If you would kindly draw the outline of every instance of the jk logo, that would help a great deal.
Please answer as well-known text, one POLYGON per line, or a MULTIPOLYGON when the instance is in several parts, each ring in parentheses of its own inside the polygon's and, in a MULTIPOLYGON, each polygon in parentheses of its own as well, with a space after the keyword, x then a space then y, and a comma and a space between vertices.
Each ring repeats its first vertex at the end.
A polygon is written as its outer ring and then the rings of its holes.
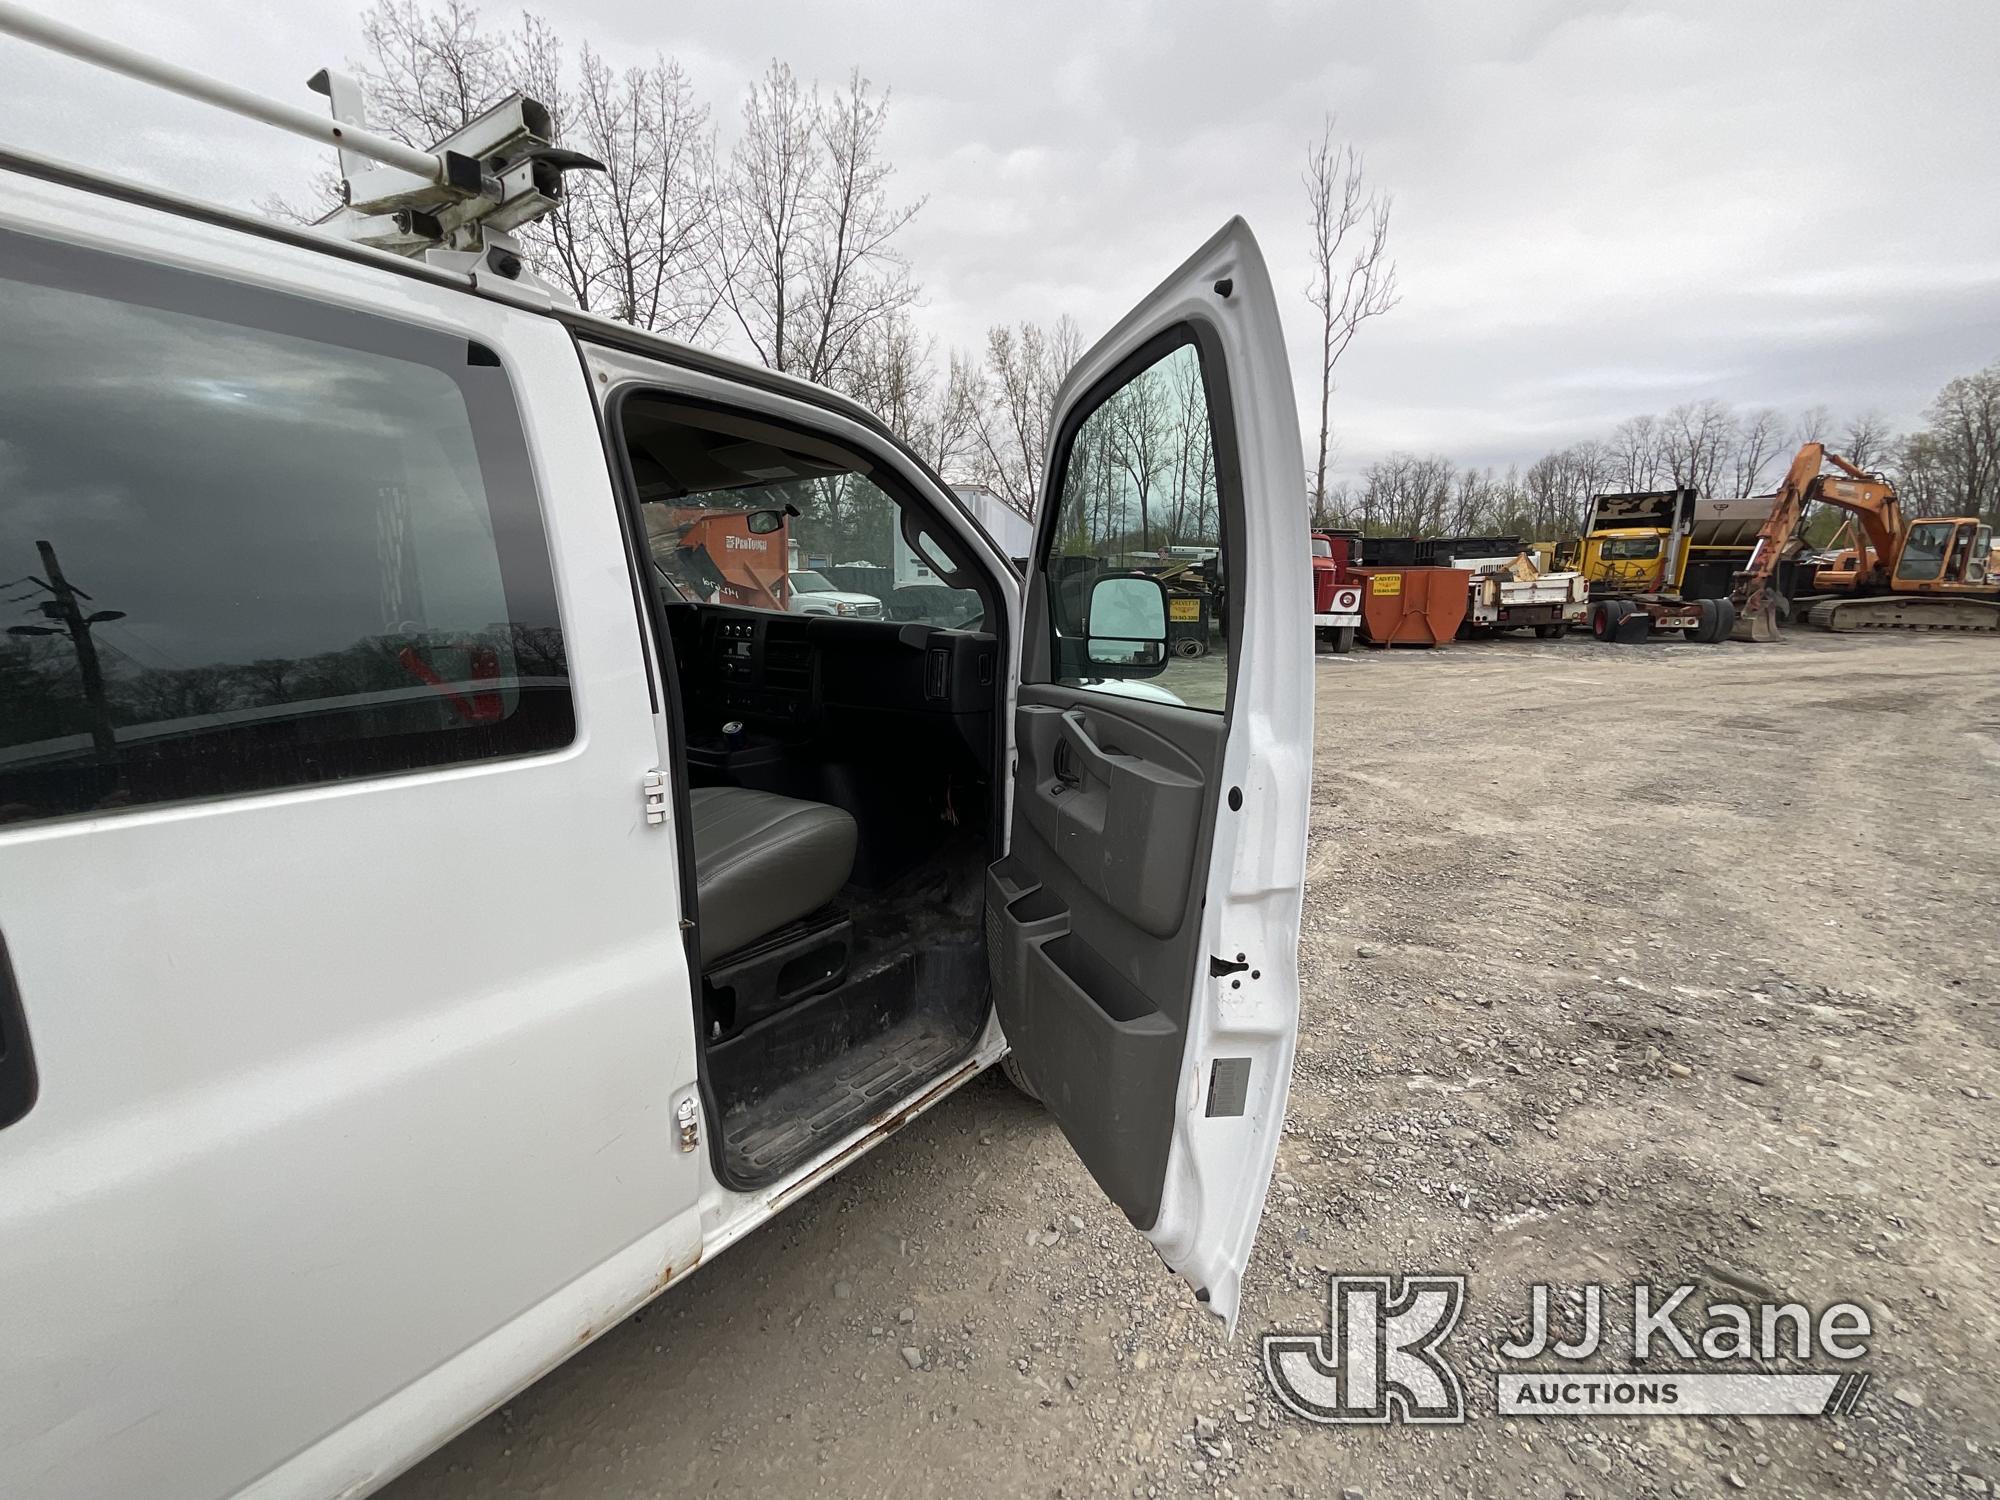
POLYGON ((1266 1375, 1279 1400, 1295 1414, 1317 1423, 1389 1423, 1462 1424, 1466 1418, 1460 1377, 1439 1350, 1461 1316, 1466 1284, 1463 1276, 1407 1276, 1395 1292, 1389 1277, 1330 1275, 1327 1330, 1311 1335, 1269 1334, 1262 1341, 1266 1375))

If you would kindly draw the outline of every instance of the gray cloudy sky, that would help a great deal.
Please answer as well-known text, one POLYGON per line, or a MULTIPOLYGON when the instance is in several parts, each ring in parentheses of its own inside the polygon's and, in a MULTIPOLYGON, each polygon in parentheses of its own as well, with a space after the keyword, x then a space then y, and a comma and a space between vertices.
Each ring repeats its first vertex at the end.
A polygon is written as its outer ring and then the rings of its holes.
MULTIPOLYGON (((942 346, 978 344, 988 322, 1073 314, 1093 337, 1232 212, 1257 230, 1281 287, 1301 399, 1310 405, 1313 315, 1304 298, 1306 234, 1299 174, 1305 142, 1330 107, 1396 201, 1393 241, 1405 297, 1347 356, 1335 405, 1343 471, 1400 447, 1503 466, 1687 398, 1881 413, 1907 425, 1946 379, 2000 359, 1999 6, 1988 0, 1718 0, 1714 3, 1179 3, 838 4, 825 0, 675 6, 652 0, 560 0, 537 8, 617 61, 661 51, 680 57, 729 136, 743 84, 773 56, 830 81, 854 64, 893 94, 890 146, 905 192, 929 197, 905 244, 927 293, 922 318, 942 346)), ((315 149, 0 39, 0 139, 245 205, 272 191, 297 192, 315 149)), ((87 12, 92 29, 302 103, 306 75, 359 50, 358 6, 309 0, 282 7, 236 0, 114 0, 87 12)))

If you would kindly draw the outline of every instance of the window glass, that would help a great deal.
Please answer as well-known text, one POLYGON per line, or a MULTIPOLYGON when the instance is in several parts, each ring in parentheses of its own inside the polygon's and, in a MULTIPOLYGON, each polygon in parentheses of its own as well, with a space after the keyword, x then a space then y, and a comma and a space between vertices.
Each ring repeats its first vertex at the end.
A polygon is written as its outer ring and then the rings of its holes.
POLYGON ((1917 524, 1910 529, 1896 573, 1896 578, 1910 580, 1935 579, 1941 572, 1954 529, 1954 523, 1947 521, 1917 524))
POLYGON ((1199 351, 1184 341, 1129 379, 1084 418, 1065 454, 1045 578, 1051 615, 1054 680, 1071 685, 1148 698, 1168 698, 1219 713, 1227 706, 1229 671, 1224 535, 1209 403, 1199 351), (1124 637, 1136 620, 1152 618, 1129 588, 1098 588, 1100 581, 1121 576, 1155 579, 1165 591, 1164 641, 1157 651, 1124 637), (1093 598, 1118 614, 1118 629, 1099 629, 1097 640, 1124 639, 1118 652, 1092 648, 1091 611, 1093 598))
POLYGON ((1607 559, 1632 560, 1642 560, 1658 558, 1662 541, 1656 536, 1637 537, 1607 537, 1602 544, 1602 556, 1607 559))
POLYGON ((920 623, 951 628, 982 628, 985 607, 936 542, 920 531, 914 546, 904 533, 911 514, 874 477, 865 458, 835 444, 748 417, 637 395, 624 406, 623 423, 650 549, 660 579, 679 599, 799 614, 920 623))
POLYGON ((1320 558, 1332 558, 1333 552, 1330 541, 1324 538, 1316 536, 1311 539, 1311 555, 1320 558))
POLYGON ((572 739, 573 716, 547 553, 511 391, 495 356, 465 341, 202 277, 0 235, 0 630, 0 823, 411 770, 557 747, 572 739))

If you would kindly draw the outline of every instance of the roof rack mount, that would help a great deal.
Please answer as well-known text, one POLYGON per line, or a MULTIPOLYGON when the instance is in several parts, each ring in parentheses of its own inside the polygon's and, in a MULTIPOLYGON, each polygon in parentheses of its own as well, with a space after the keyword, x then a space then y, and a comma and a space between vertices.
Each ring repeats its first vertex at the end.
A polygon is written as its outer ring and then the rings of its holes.
POLYGON ((552 144, 550 115, 543 104, 515 92, 426 152, 368 128, 366 95, 357 81, 328 69, 313 76, 307 86, 329 98, 331 116, 284 103, 108 41, 15 4, 0 0, 0 33, 333 147, 339 152, 343 202, 317 226, 341 238, 514 283, 551 293, 527 268, 510 232, 543 216, 560 201, 564 171, 603 168, 599 162, 552 144))

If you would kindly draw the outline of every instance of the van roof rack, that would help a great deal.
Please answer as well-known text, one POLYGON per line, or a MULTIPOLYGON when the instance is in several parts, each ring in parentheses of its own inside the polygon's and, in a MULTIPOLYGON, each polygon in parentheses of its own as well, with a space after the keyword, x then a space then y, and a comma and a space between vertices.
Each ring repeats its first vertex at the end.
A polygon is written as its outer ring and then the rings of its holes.
POLYGON ((555 300, 568 300, 530 271, 512 232, 543 217, 561 201, 563 174, 574 169, 603 170, 602 163, 554 144, 547 107, 517 91, 425 151, 369 128, 365 94, 358 80, 324 69, 307 83, 330 102, 329 115, 275 100, 100 38, 5 0, 0 0, 0 32, 337 149, 343 201, 314 226, 328 235, 474 275, 486 272, 502 281, 530 286, 555 300))

